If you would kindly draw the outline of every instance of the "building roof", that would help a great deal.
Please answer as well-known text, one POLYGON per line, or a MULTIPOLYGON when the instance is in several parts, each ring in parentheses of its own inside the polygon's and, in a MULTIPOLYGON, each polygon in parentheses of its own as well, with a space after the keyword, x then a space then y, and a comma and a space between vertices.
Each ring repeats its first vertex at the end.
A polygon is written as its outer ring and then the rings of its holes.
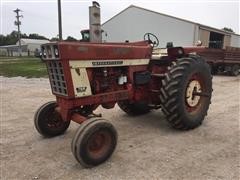
MULTIPOLYGON (((49 40, 35 39, 29 39, 21 38, 21 42, 22 41, 27 44, 42 44, 50 42, 49 41, 49 40)), ((17 41, 16 45, 18 43, 17 41)))
MULTIPOLYGON (((21 38, 21 42, 23 42, 21 46, 23 48, 28 48, 26 47, 30 44, 35 44, 39 45, 51 42, 49 40, 45 40, 33 39, 29 39, 21 38)), ((16 44, 10 45, 8 45, 0 46, 1 49, 18 49, 19 45, 17 40, 16 44)))
POLYGON ((133 5, 130 5, 130 6, 121 11, 117 14, 102 24, 103 25, 110 21, 121 14, 127 10, 131 8, 135 8, 140 9, 144 11, 146 11, 160 15, 176 19, 182 21, 190 23, 201 26, 202 27, 214 30, 215 31, 216 31, 226 34, 232 34, 240 36, 240 35, 235 33, 229 32, 219 29, 205 25, 195 22, 183 19, 173 16, 161 13, 147 9, 137 6, 133 5))
MULTIPOLYGON (((3 45, 5 46, 0 46, 0 49, 15 50, 18 50, 19 46, 20 45, 3 45)), ((21 45, 22 50, 23 49, 27 49, 27 45, 21 45)))

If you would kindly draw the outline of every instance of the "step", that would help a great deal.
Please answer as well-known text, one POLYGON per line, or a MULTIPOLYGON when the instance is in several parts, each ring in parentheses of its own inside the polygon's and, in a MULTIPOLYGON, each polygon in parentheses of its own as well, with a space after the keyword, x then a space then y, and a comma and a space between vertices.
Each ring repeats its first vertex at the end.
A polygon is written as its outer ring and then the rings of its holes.
POLYGON ((148 107, 155 109, 157 109, 161 108, 161 105, 152 104, 148 104, 148 107))
POLYGON ((163 78, 165 77, 165 74, 152 73, 151 76, 163 78))
POLYGON ((154 89, 149 90, 154 93, 160 93, 160 90, 154 89))

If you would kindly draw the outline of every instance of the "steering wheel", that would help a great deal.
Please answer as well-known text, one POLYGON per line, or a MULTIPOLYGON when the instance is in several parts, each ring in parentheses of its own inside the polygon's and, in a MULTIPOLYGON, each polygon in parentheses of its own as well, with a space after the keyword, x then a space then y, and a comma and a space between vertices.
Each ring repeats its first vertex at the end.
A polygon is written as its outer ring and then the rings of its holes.
POLYGON ((146 33, 145 32, 144 37, 145 42, 146 40, 150 42, 149 43, 153 45, 153 47, 157 47, 159 44, 159 40, 158 39, 154 34, 150 33, 146 33))

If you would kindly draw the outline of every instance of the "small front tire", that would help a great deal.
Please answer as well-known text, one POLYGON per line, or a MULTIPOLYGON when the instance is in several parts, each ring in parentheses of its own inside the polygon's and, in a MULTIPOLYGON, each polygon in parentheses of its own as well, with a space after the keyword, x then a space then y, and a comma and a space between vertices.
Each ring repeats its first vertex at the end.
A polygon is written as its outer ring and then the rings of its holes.
POLYGON ((94 120, 89 119, 91 120, 86 120, 79 128, 76 133, 72 141, 72 152, 77 161, 83 166, 87 168, 91 167, 96 166, 104 162, 111 156, 114 151, 117 144, 117 132, 113 125, 109 122, 103 119, 92 119, 94 120))
POLYGON ((52 137, 63 134, 68 128, 70 124, 70 121, 63 121, 62 117, 61 116, 55 109, 57 107, 57 103, 55 101, 51 101, 41 106, 36 112, 34 118, 34 124, 36 129, 42 136, 47 137, 52 137))

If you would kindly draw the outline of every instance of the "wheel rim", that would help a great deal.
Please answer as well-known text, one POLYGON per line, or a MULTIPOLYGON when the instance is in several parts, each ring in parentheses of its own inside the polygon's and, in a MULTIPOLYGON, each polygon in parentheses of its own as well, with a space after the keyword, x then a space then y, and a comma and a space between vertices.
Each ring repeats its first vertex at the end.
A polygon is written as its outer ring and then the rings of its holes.
POLYGON ((199 107, 199 105, 201 102, 201 96, 197 95, 203 92, 204 88, 201 78, 198 74, 194 74, 190 79, 188 84, 186 88, 185 101, 185 102, 187 106, 187 111, 191 112, 195 110, 199 107))
POLYGON ((111 147, 112 139, 111 133, 109 131, 105 130, 98 130, 89 138, 87 146, 87 151, 91 158, 96 159, 98 159, 104 156, 108 151, 111 147))
POLYGON ((239 69, 237 68, 236 67, 233 71, 233 75, 236 76, 239 74, 239 69))
POLYGON ((57 130, 62 128, 64 124, 64 121, 63 121, 61 116, 58 112, 54 111, 53 112, 49 112, 49 113, 46 119, 46 124, 47 128, 54 130, 57 130))

